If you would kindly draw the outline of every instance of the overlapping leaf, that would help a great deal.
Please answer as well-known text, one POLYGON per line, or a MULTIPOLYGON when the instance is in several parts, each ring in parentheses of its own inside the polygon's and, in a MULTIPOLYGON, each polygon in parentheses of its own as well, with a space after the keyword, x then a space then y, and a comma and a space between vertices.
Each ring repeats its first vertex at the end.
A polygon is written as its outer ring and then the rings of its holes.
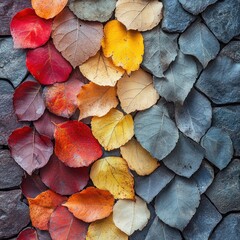
POLYGON ((27 228, 23 230, 22 230, 19 234, 17 238, 17 240, 38 240, 38 238, 36 230, 32 228, 27 228))

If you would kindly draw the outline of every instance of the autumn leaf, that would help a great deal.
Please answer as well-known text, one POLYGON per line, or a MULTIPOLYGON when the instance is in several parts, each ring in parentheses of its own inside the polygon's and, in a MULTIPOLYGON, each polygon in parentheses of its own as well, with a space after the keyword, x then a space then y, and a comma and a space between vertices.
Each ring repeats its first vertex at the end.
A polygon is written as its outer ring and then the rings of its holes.
POLYGON ((55 208, 62 203, 67 200, 67 198, 55 193, 50 190, 46 190, 48 191, 43 192, 40 194, 35 198, 27 198, 28 200, 30 212, 30 218, 33 226, 40 229, 41 230, 48 230, 48 223, 51 215, 55 208))
POLYGON ((33 228, 27 228, 23 230, 19 233, 19 234, 17 238, 17 240, 38 240, 38 238, 36 230, 33 228))
POLYGON ((63 58, 61 54, 57 51, 52 42, 48 42, 48 43, 41 47, 31 50, 30 49, 27 53, 26 61, 26 65, 31 74, 42 84, 45 85, 49 85, 58 82, 63 82, 67 80, 72 70, 72 68, 70 64, 63 58))
POLYGON ((79 65, 80 70, 84 76, 94 83, 103 86, 115 86, 116 82, 121 78, 125 71, 125 70, 120 67, 115 66, 112 61, 111 58, 107 58, 103 55, 102 51, 99 51, 96 55, 90 58, 84 63, 80 66, 79 65))
POLYGON ((91 22, 83 21, 79 19, 66 7, 54 20, 53 25, 53 30, 52 34, 53 42, 57 49, 62 53, 63 57, 69 61, 74 68, 80 65, 86 61, 89 57, 93 56, 97 53, 101 46, 101 42, 103 35, 103 24, 96 22, 91 22))
POLYGON ((130 115, 125 115, 121 112, 120 111, 115 109, 111 109, 105 116, 101 117, 93 117, 92 122, 91 120, 92 132, 93 134, 103 147, 108 151, 118 148, 126 143, 133 137, 134 133, 134 129, 132 116, 130 115))
POLYGON ((60 13, 67 4, 68 2, 68 0, 50 0, 52 1, 46 0, 31 0, 32 6, 36 13, 36 14, 42 18, 48 19, 51 18, 55 17, 56 15, 60 13))
POLYGON ((55 153, 61 161, 70 167, 81 167, 88 166, 94 161, 98 159, 102 155, 102 151, 101 147, 98 142, 93 136, 91 130, 88 126, 83 123, 73 120, 75 121, 68 121, 64 123, 56 125, 57 127, 54 134, 55 140, 55 153))
POLYGON ((115 226, 114 221, 113 223, 113 218, 112 213, 110 216, 104 219, 91 223, 88 229, 86 240, 128 240, 128 236, 115 226))
POLYGON ((105 57, 112 57, 113 62, 116 66, 121 67, 126 70, 129 75, 133 71, 138 70, 141 63, 143 59, 144 50, 143 37, 139 32, 132 30, 127 31, 123 24, 116 20, 112 20, 107 23, 104 28, 104 37, 102 43, 102 47, 105 57))
POLYGON ((122 22, 126 27, 128 29, 143 31, 149 30, 153 28, 158 25, 162 18, 162 10, 163 4, 157 0, 118 0, 116 6, 116 11, 115 15, 118 21, 122 22))
POLYGON ((136 171, 138 175, 142 176, 151 174, 160 164, 158 163, 157 159, 153 158, 148 151, 146 151, 133 137, 130 141, 123 146, 120 147, 120 149, 122 156, 126 161, 130 169, 136 171))
POLYGON ((35 129, 30 127, 26 126, 25 127, 14 130, 10 136, 8 140, 8 144, 11 152, 11 155, 16 162, 30 175, 31 175, 34 170, 42 167, 47 164, 48 161, 53 152, 53 145, 51 141, 48 137, 38 134, 35 129))
POLYGON ((75 217, 86 222, 91 222, 107 217, 111 214, 113 207, 114 203, 114 199, 112 195, 107 191, 105 190, 101 190, 93 187, 89 187, 79 193, 77 193, 73 194, 63 206, 66 206, 70 212, 72 212, 75 217))
POLYGON ((58 206, 52 214, 49 223, 49 230, 52 240, 85 240, 86 235, 88 227, 88 224, 74 217, 66 208, 62 206, 58 206))
POLYGON ((45 106, 42 95, 42 90, 41 86, 38 82, 34 81, 24 81, 15 91, 13 97, 13 102, 15 113, 17 116, 19 121, 33 121, 38 119, 43 115, 45 108, 45 106))
POLYGON ((97 188, 107 190, 113 195, 115 199, 135 199, 134 188, 134 181, 133 177, 130 173, 126 162, 123 158, 119 157, 107 157, 99 160, 94 163, 91 169, 90 176, 94 184, 97 188))
POLYGON ((159 96, 156 90, 154 89, 152 76, 148 73, 144 71, 140 68, 140 69, 135 72, 134 72, 129 76, 125 74, 123 78, 118 81, 117 88, 117 93, 120 100, 122 109, 127 113, 129 113, 133 112, 137 110, 139 111, 144 110, 152 106, 156 103, 159 98, 159 96))
POLYGON ((37 16, 34 10, 30 8, 26 8, 19 12, 13 17, 11 22, 10 25, 11 34, 13 38, 14 44, 14 48, 35 48, 40 46, 46 43, 49 39, 51 35, 52 27, 52 20, 46 20, 41 18, 37 16))
POLYGON ((78 105, 80 112, 79 120, 91 116, 96 116, 101 117, 108 113, 111 109, 116 107, 118 104, 118 102, 116 88, 107 86, 100 86, 93 83, 89 83, 82 87, 78 95, 78 105))

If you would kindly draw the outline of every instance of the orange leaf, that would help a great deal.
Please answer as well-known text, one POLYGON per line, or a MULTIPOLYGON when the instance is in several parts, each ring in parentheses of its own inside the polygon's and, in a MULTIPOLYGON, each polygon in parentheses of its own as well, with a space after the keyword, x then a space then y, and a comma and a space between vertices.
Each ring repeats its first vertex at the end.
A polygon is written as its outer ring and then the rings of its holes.
POLYGON ((29 203, 30 214, 30 218, 33 226, 41 230, 48 230, 48 223, 50 219, 50 217, 55 208, 62 203, 68 199, 50 190, 46 190, 48 191, 43 192, 40 194, 35 198, 27 198, 29 203))
POLYGON ((102 219, 109 216, 112 212, 114 203, 114 199, 113 196, 108 192, 110 191, 102 190, 92 187, 88 187, 88 188, 78 193, 72 195, 68 200, 63 206, 65 206, 70 210, 68 211, 72 212, 75 217, 86 222, 92 222, 99 219, 102 219))
POLYGON ((79 121, 80 119, 92 116, 99 116, 99 117, 103 116, 108 113, 111 109, 116 107, 118 105, 118 101, 117 97, 116 88, 107 86, 99 86, 93 83, 90 83, 83 86, 78 95, 78 104, 80 111, 79 121))
POLYGON ((33 0, 31 1, 33 9, 35 10, 36 14, 42 18, 48 19, 51 18, 55 17, 58 13, 60 13, 67 4, 68 0, 50 0, 52 1, 46 0, 33 0))

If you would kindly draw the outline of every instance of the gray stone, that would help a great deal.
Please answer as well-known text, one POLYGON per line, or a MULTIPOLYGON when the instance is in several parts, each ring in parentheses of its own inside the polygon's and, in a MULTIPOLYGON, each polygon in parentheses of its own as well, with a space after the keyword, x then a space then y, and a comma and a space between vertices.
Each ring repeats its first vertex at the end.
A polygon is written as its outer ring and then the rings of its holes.
POLYGON ((211 236, 209 240, 239 240, 240 238, 240 213, 232 213, 234 214, 230 214, 224 218, 220 224, 217 227, 211 236))
POLYGON ((162 0, 163 6, 164 6, 163 11, 163 15, 162 26, 163 30, 170 32, 182 32, 197 18, 184 10, 178 0, 162 0))
POLYGON ((23 80, 27 73, 26 64, 25 65, 26 57, 25 50, 19 49, 14 49, 13 46, 13 42, 12 38, 0 38, 0 78, 5 79, 7 79, 12 82, 12 83, 15 87, 19 85, 22 80, 23 80))
POLYGON ((21 183, 24 172, 20 166, 11 158, 9 150, 0 150, 0 189, 10 188, 12 187, 19 186, 21 183))
POLYGON ((212 126, 217 127, 222 129, 229 134, 230 137, 233 143, 234 148, 235 152, 234 155, 239 156, 240 156, 240 104, 235 106, 217 107, 213 109, 213 115, 212 126))
POLYGON ((208 189, 206 193, 208 197, 209 197, 211 201, 217 208, 220 212, 224 214, 231 211, 239 211, 240 209, 240 180, 239 182, 240 176, 240 161, 239 159, 235 159, 223 170, 218 173, 215 178, 212 184, 208 189))
POLYGON ((215 226, 221 221, 222 217, 221 215, 210 201, 203 195, 198 208, 195 215, 193 217, 190 222, 184 230, 183 233, 185 240, 208 240, 211 233, 215 226))
POLYGON ((239 12, 240 6, 240 0, 221 0, 223 1, 219 1, 212 5, 207 8, 202 14, 202 16, 207 25, 217 38, 221 41, 225 43, 229 42, 232 38, 240 34, 240 16, 239 12))
POLYGON ((23 229, 30 222, 29 215, 29 209, 27 205, 20 201, 21 197, 21 190, 14 190, 10 191, 0 191, 0 239, 11 237, 19 233, 21 229, 23 229))
POLYGON ((205 157, 217 167, 221 170, 226 167, 231 160, 233 156, 233 145, 230 137, 226 132, 221 129, 213 127, 208 130, 208 131, 203 137, 201 140, 201 144, 202 146, 205 150, 205 157))
POLYGON ((223 56, 226 56, 230 58, 235 62, 240 63, 240 41, 232 41, 230 42, 222 49, 220 54, 223 56))
POLYGON ((209 5, 213 4, 219 0, 179 0, 179 1, 184 9, 189 12, 195 15, 197 15, 205 10, 209 5))

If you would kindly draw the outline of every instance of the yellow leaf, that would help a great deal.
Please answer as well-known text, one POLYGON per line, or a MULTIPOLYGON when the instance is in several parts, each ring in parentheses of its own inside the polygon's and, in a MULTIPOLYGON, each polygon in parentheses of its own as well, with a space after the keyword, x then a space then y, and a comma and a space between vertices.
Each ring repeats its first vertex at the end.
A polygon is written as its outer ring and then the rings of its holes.
POLYGON ((116 6, 116 12, 115 14, 117 19, 124 24, 127 28, 128 29, 132 29, 142 31, 150 30, 151 29, 158 25, 162 18, 162 10, 163 4, 157 0, 118 0, 116 6))
POLYGON ((132 176, 129 171, 128 166, 126 162, 123 158, 119 157, 107 157, 101 159, 94 163, 91 169, 90 176, 95 186, 100 189, 107 190, 113 195, 115 199, 135 199, 134 188, 134 180, 132 176))
POLYGON ((148 152, 133 138, 126 144, 120 148, 121 153, 122 157, 126 160, 130 169, 136 171, 138 175, 142 176, 151 174, 156 168, 160 165, 156 159, 151 156, 149 152, 148 152))
POLYGON ((94 136, 104 148, 105 150, 109 151, 118 148, 126 143, 133 137, 134 133, 134 123, 131 115, 125 115, 121 112, 120 111, 115 109, 111 109, 105 116, 101 117, 93 117, 91 124, 92 128, 92 132, 94 136))
POLYGON ((91 223, 88 229, 86 240, 128 240, 128 236, 116 227, 113 221, 113 218, 112 213, 110 216, 102 220, 101 220, 91 223))
POLYGON ((129 75, 133 71, 138 70, 141 63, 143 59, 144 49, 143 38, 142 34, 136 31, 132 30, 126 30, 126 28, 123 24, 116 20, 112 20, 107 23, 104 28, 104 37, 102 42, 102 46, 103 52, 106 57, 112 57, 113 63, 117 66, 121 67, 126 70, 129 75))
POLYGON ((82 74, 88 79, 96 84, 103 86, 115 86, 116 82, 121 78, 125 71, 125 70, 120 67, 115 66, 112 61, 111 58, 106 58, 100 50, 96 55, 92 57, 80 66, 79 67, 82 74))
POLYGON ((116 89, 115 87, 104 86, 100 86, 93 83, 89 83, 89 84, 84 85, 81 89, 77 97, 78 99, 78 105, 80 112, 79 120, 91 116, 99 116, 99 117, 103 116, 111 110, 109 109, 115 108, 118 104, 116 89))
POLYGON ((124 77, 118 81, 117 88, 117 93, 120 100, 122 109, 127 113, 129 113, 133 112, 137 110, 144 110, 152 106, 156 103, 159 98, 159 95, 153 86, 153 80, 151 75, 141 69, 139 69, 139 70, 133 73, 129 76, 128 75, 124 75, 124 77))

